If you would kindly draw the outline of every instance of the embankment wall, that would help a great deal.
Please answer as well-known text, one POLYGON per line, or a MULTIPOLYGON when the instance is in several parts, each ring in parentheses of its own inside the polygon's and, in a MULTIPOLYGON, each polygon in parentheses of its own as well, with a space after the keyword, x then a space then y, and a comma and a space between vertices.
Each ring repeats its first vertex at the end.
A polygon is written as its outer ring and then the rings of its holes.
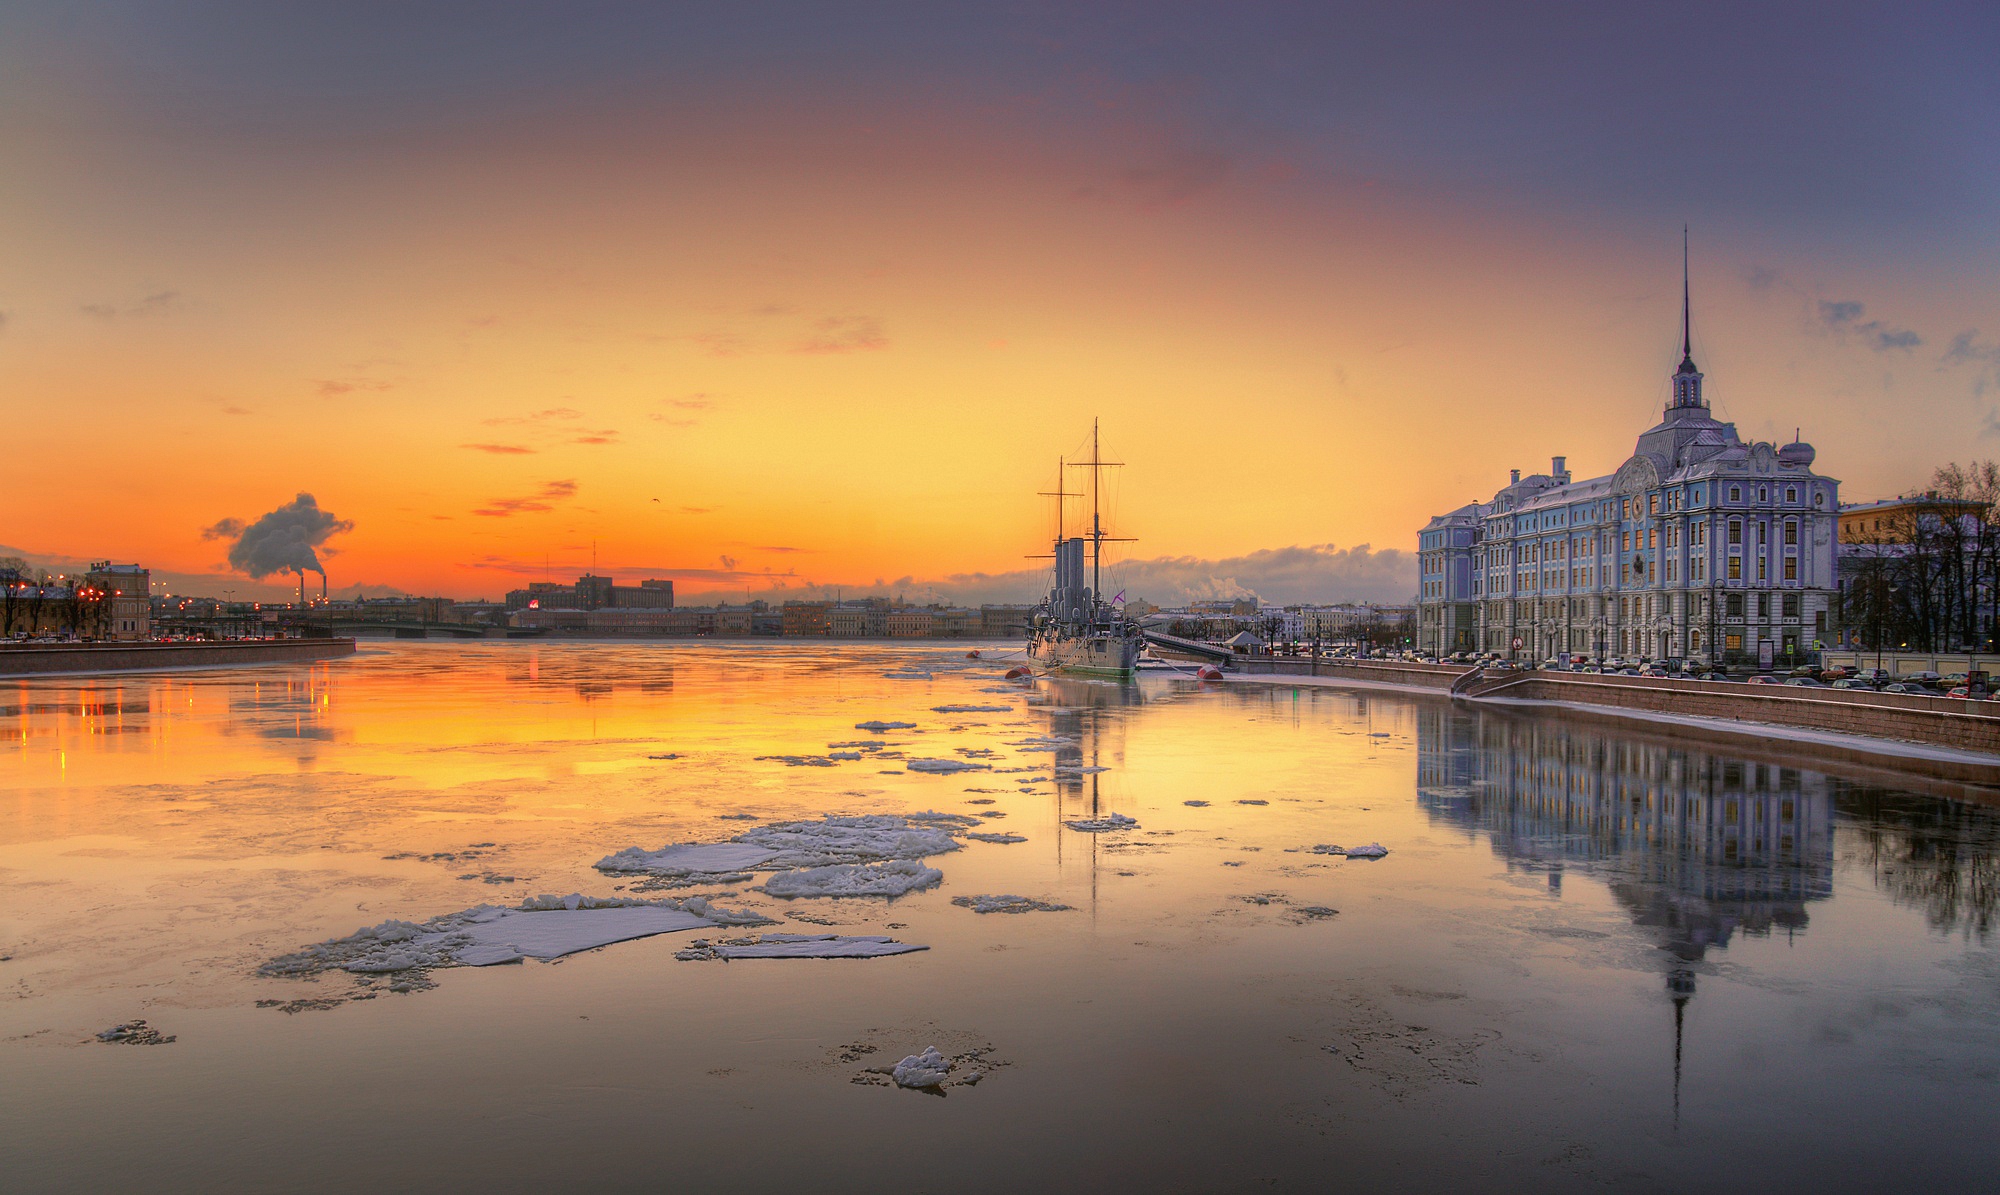
POLYGON ((287 639, 198 643, 96 644, 67 644, 0 647, 0 677, 79 673, 138 672, 203 667, 228 667, 317 661, 351 655, 356 649, 354 639, 287 639))

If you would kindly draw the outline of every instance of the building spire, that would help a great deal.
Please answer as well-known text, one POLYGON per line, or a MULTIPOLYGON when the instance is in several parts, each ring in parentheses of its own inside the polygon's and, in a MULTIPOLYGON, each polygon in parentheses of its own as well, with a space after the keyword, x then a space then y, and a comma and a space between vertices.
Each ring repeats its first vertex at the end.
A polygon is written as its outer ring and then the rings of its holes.
POLYGON ((1700 408, 1706 405, 1701 396, 1701 374, 1692 359, 1691 346, 1691 313, 1689 271, 1689 239, 1688 226, 1684 224, 1683 233, 1683 357, 1673 377, 1673 400, 1669 408, 1700 408))

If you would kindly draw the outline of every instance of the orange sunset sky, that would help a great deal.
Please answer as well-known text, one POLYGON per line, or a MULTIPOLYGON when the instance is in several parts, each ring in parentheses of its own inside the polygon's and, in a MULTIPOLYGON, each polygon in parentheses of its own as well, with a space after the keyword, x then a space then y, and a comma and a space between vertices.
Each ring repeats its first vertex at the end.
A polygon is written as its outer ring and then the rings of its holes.
POLYGON ((253 519, 305 492, 346 525, 322 546, 331 588, 479 596, 587 570, 674 578, 683 599, 828 587, 975 601, 1030 597, 1056 457, 1083 444, 1094 416, 1119 460, 1116 517, 1153 601, 1244 591, 1272 600, 1408 599, 1418 525, 1562 454, 1580 477, 1613 471, 1657 414, 1678 352, 1682 223, 1692 225, 1695 351, 1716 408, 1749 438, 1808 438, 1850 502, 1906 491, 1944 460, 1993 455, 2000 376, 1994 80, 1978 28, 1885 29, 1830 16, 1806 25, 1699 7, 1481 22, 1443 8, 983 7, 331 6, 322 13, 135 5, 0 13, 0 382, 8 479, 0 551, 54 564, 104 557, 143 562, 176 591, 281 594, 228 568, 217 522, 253 519))

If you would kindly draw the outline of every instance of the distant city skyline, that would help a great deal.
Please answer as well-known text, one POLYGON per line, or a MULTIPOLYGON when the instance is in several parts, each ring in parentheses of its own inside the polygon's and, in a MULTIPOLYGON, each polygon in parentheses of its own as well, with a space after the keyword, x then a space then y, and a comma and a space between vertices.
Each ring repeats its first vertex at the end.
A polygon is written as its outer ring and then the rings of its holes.
POLYGON ((1124 584, 1155 602, 1232 584, 1269 600, 1407 599, 1418 583, 1411 527, 1561 453, 1585 476, 1615 469, 1679 355, 1680 227, 1693 224, 1694 350, 1716 379, 1714 407, 1749 439, 1816 443, 1854 501, 1911 491, 1945 459, 1991 454, 2000 431, 2000 126, 1986 53, 2000 41, 2000 12, 1949 4, 1868 11, 1700 8, 1413 15, 1404 7, 1027 10, 987 6, 517 9, 482 14, 478 40, 452 7, 336 12, 15 5, 0 15, 0 235, 0 393, 38 445, 14 461, 0 554, 138 560, 178 588, 248 591, 215 528, 252 522, 307 492, 344 528, 323 542, 334 588, 479 597, 599 558, 624 577, 671 576, 690 596, 935 588, 955 601, 1033 596, 1049 472, 1098 416, 1123 472, 1118 522, 1137 539, 1124 584))

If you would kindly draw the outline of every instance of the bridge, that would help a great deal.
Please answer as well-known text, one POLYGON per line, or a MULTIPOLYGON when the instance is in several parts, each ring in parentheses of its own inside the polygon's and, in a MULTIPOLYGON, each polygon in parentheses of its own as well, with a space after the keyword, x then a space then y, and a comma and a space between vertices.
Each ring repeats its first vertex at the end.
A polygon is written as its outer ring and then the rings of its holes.
POLYGON ((532 636, 546 632, 535 630, 523 631, 477 624, 430 622, 413 619, 280 617, 279 624, 312 636, 338 636, 385 635, 397 638, 419 639, 431 637, 469 639, 532 636))
POLYGON ((1228 664, 1239 658, 1232 649, 1214 644, 1184 638, 1149 629, 1142 629, 1144 640, 1158 651, 1224 665, 1228 664))

